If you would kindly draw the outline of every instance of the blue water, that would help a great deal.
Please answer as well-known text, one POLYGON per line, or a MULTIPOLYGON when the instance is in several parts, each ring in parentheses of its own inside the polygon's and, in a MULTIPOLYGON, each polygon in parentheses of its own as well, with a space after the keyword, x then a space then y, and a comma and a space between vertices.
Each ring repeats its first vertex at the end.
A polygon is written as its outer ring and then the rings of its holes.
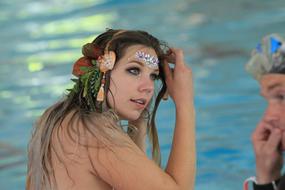
MULTIPOLYGON (((26 148, 33 123, 46 107, 58 99, 66 88, 70 87, 71 69, 72 62, 80 56, 80 49, 83 44, 90 41, 98 34, 109 28, 143 29, 166 41, 172 46, 184 48, 187 62, 194 72, 195 90, 196 97, 195 101, 197 117, 197 145, 198 163, 196 183, 196 189, 201 190, 241 189, 243 180, 247 177, 254 174, 254 158, 250 141, 250 135, 260 117, 266 105, 262 98, 258 94, 258 84, 245 73, 244 66, 252 49, 263 35, 273 32, 285 33, 285 0, 279 0, 270 1, 264 0, 237 0, 233 1, 223 0, 182 0, 178 1, 164 0, 148 0, 139 2, 134 0, 72 0, 68 1, 60 0, 37 1, 33 0, 0 0, 0 7, 0 139, 0 190, 17 190, 24 189, 26 166, 26 148)), ((163 157, 164 166, 169 152, 174 122, 174 113, 173 102, 163 102, 159 110, 157 121, 163 157)))

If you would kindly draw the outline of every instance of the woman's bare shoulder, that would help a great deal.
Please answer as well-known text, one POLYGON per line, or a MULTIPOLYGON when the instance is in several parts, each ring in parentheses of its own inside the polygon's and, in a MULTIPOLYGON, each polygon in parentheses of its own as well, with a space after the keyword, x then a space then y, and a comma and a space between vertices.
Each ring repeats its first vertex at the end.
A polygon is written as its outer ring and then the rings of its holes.
MULTIPOLYGON (((63 144, 63 146, 68 152, 61 152, 64 156, 68 155, 70 164, 70 159, 78 163, 79 170, 88 171, 89 177, 92 176, 113 187, 116 189, 167 189, 175 189, 175 183, 169 175, 168 175, 150 159, 146 155, 131 139, 128 135, 121 130, 114 127, 117 125, 111 126, 103 122, 94 123, 94 126, 90 125, 92 123, 84 122, 80 119, 75 118, 72 121, 72 117, 68 115, 63 121, 57 132, 59 138, 53 142, 56 144, 63 144), (99 127, 103 128, 102 131, 99 127)), ((74 168, 74 164, 71 166, 74 168)))
POLYGON ((90 161, 90 150, 92 150, 93 154, 104 147, 106 148, 121 144, 129 140, 126 134, 115 124, 111 122, 108 125, 100 120, 94 119, 91 117, 85 117, 81 115, 76 111, 73 110, 66 115, 54 130, 52 133, 52 139, 51 144, 52 148, 62 154, 59 155, 69 158, 78 159, 81 163, 83 159, 90 161))

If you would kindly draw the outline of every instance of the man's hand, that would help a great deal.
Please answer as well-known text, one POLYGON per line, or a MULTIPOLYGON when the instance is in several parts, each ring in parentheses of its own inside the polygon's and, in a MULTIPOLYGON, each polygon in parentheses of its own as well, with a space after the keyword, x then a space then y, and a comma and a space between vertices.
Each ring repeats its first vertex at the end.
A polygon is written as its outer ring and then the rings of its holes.
POLYGON ((285 133, 280 128, 274 127, 267 123, 263 121, 261 121, 255 130, 252 135, 252 141, 254 148, 256 160, 256 164, 257 180, 258 184, 265 184, 277 179, 281 177, 281 171, 283 164, 282 149, 282 141, 285 137, 285 133))

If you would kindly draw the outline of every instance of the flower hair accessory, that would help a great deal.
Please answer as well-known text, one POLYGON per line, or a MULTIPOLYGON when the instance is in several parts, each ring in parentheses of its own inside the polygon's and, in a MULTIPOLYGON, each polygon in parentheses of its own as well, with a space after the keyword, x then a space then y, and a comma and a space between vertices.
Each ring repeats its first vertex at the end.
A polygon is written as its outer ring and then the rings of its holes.
POLYGON ((106 81, 106 72, 107 72, 113 69, 116 59, 116 55, 114 51, 108 51, 111 42, 113 41, 114 37, 123 32, 124 31, 120 31, 113 35, 112 39, 106 44, 104 50, 100 47, 94 44, 90 43, 85 44, 82 49, 82 53, 84 56, 78 59, 74 64, 72 74, 79 78, 71 80, 76 83, 73 88, 67 90, 73 93, 82 93, 82 97, 86 99, 87 105, 87 109, 90 111, 96 111, 94 110, 102 111, 102 104, 104 101, 105 91, 104 89, 106 81))
POLYGON ((73 66, 73 69, 72 74, 78 77, 79 77, 84 74, 88 71, 88 68, 90 68, 94 66, 96 66, 96 64, 92 64, 92 61, 90 60, 97 60, 103 53, 102 49, 99 47, 91 43, 88 43, 84 45, 82 49, 82 54, 85 56, 78 59, 73 66))
POLYGON ((276 34, 271 34, 269 35, 264 37, 262 40, 252 52, 252 54, 251 58, 247 64, 246 65, 246 69, 252 76, 258 80, 260 79, 263 74, 272 73, 278 73, 285 74, 285 40, 280 35, 276 34))
POLYGON ((90 60, 91 59, 89 59, 86 57, 82 57, 78 59, 73 66, 73 69, 72 74, 78 77, 79 77, 85 74, 86 73, 86 69, 89 68, 91 68, 93 65, 90 60))
POLYGON ((102 76, 101 84, 97 97, 97 101, 98 101, 102 102, 104 99, 104 93, 105 77, 105 73, 108 71, 113 69, 115 63, 116 57, 116 56, 115 52, 112 51, 108 52, 109 51, 105 52, 103 56, 100 56, 98 60, 97 60, 99 64, 99 68, 102 73, 103 73, 103 78, 102 76))

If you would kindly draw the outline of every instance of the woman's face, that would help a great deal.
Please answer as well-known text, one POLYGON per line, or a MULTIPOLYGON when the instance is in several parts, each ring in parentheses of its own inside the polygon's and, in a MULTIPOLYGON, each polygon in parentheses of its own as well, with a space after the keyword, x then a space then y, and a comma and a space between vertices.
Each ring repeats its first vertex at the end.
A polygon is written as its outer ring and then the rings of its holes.
POLYGON ((116 110, 121 119, 125 119, 131 121, 137 120, 145 108, 148 107, 154 92, 154 82, 158 77, 159 71, 158 66, 158 62, 156 53, 153 48, 146 47, 142 45, 134 45, 127 48, 124 55, 117 63, 114 68, 111 72, 110 83, 110 90, 107 95, 107 99, 109 104, 112 108, 116 110))

